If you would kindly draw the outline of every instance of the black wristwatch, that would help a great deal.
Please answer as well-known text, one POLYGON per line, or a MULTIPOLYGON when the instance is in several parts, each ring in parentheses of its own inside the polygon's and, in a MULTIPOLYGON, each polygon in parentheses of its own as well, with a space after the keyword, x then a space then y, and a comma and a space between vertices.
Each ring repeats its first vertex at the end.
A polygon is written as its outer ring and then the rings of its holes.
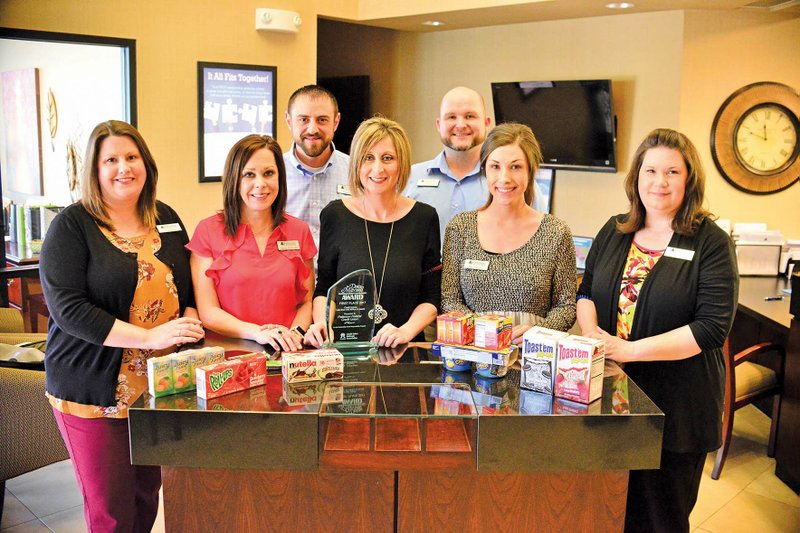
POLYGON ((306 332, 305 331, 301 326, 297 325, 293 327, 292 326, 291 331, 292 331, 299 334, 301 338, 304 338, 306 332))

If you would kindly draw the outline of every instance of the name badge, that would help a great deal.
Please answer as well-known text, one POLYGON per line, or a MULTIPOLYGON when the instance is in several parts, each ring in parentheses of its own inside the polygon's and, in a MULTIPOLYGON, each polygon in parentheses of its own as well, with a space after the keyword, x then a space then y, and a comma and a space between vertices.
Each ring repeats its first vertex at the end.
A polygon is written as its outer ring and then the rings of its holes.
POLYGON ((158 232, 161 233, 180 232, 181 228, 180 224, 176 223, 171 223, 169 224, 157 225, 156 227, 158 232))
POLYGON ((350 192, 348 187, 346 185, 342 184, 337 184, 336 192, 339 194, 350 196, 350 192))
POLYGON ((485 260, 478 260, 466 259, 464 262, 464 268, 471 270, 480 270, 487 271, 489 266, 489 261, 485 260))
POLYGON ((287 241, 277 241, 278 251, 300 250, 299 242, 296 240, 291 240, 287 241))
POLYGON ((439 178, 422 178, 417 180, 417 187, 438 187, 440 182, 439 178))
POLYGON ((672 247, 667 247, 664 253, 664 257, 670 257, 687 261, 692 261, 694 254, 694 250, 690 250, 672 247))

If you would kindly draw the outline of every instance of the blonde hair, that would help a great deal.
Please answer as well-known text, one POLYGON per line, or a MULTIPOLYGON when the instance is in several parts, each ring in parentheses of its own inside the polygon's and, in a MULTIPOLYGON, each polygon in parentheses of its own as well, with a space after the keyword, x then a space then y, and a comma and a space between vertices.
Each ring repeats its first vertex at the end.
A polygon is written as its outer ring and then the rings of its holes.
POLYGON ((360 170, 367 153, 379 142, 387 137, 391 138, 398 158, 399 172, 396 187, 399 192, 403 191, 409 179, 411 164, 411 149, 407 135, 400 124, 384 117, 376 116, 362 122, 355 133, 351 145, 348 183, 351 194, 356 195, 363 192, 363 186, 360 180, 360 170))
MULTIPOLYGON (((527 161, 529 174, 524 196, 526 204, 531 205, 534 198, 534 177, 543 159, 539 144, 530 128, 526 125, 513 122, 507 122, 498 125, 490 131, 481 149, 480 160, 481 172, 486 175, 486 163, 490 154, 499 148, 509 145, 517 145, 523 152, 527 161)), ((493 198, 491 194, 483 208, 488 207, 492 202, 493 198)))
POLYGON ((130 138, 136 146, 142 158, 146 171, 146 177, 144 185, 137 202, 137 211, 143 225, 149 228, 155 227, 157 218, 156 199, 156 189, 158 173, 156 164, 143 138, 136 128, 126 122, 114 120, 110 120, 98 124, 91 133, 89 139, 84 160, 85 164, 83 171, 81 186, 82 197, 80 202, 86 211, 102 226, 111 230, 115 229, 106 209, 99 181, 98 166, 98 160, 101 143, 110 136, 124 136, 130 138))

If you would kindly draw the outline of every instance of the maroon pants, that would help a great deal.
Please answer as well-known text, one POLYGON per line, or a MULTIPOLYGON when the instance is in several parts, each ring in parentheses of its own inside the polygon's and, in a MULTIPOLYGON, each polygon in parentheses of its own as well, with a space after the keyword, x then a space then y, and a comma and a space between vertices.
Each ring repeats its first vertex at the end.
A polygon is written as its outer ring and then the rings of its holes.
POLYGON ((111 419, 105 418, 87 419, 61 413, 54 409, 55 417, 73 464, 78 483, 84 498, 84 513, 89 532, 150 532, 158 511, 158 495, 161 484, 160 467, 130 465, 128 419, 111 419))

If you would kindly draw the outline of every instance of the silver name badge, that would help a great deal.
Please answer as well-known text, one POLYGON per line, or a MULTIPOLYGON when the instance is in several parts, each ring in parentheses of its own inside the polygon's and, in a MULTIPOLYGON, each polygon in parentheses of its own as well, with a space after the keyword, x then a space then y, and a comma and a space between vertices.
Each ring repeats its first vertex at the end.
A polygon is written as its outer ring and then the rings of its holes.
POLYGON ((683 260, 688 261, 692 261, 695 251, 691 250, 684 249, 672 247, 667 247, 664 253, 664 256, 683 260))
POLYGON ((417 180, 417 187, 438 187, 440 182, 439 178, 422 178, 417 180))
POLYGON ((277 246, 279 251, 300 250, 299 242, 296 240, 290 240, 288 241, 277 241, 277 246))
POLYGON ((158 232, 161 233, 180 232, 181 228, 180 224, 176 223, 171 223, 169 224, 157 225, 156 227, 158 232))
POLYGON ((342 184, 337 184, 336 192, 339 194, 350 196, 350 192, 348 187, 346 185, 342 184))
POLYGON ((488 270, 489 264, 489 260, 478 260, 466 259, 464 262, 464 268, 471 270, 481 270, 485 271, 488 270))

